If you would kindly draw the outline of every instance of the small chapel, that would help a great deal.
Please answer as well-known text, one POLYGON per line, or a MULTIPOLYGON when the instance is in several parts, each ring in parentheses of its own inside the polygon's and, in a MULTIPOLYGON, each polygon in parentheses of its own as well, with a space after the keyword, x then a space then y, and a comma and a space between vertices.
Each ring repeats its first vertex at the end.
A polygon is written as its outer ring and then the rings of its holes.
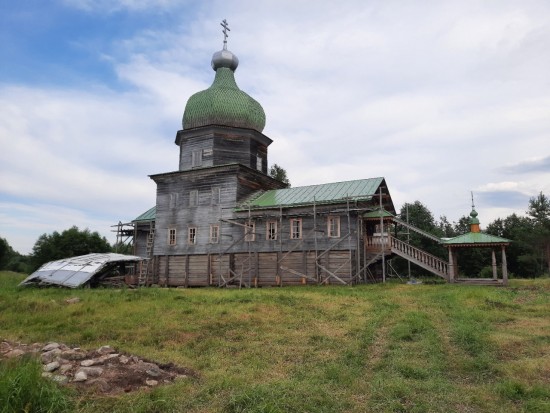
POLYGON ((449 281, 456 279, 456 259, 451 257, 451 264, 409 245, 393 236, 388 228, 398 223, 433 239, 440 240, 399 220, 385 178, 378 177, 297 187, 290 187, 269 175, 268 148, 273 141, 262 132, 267 118, 261 104, 238 87, 234 76, 239 64, 238 57, 227 48, 227 23, 224 19, 222 23, 224 37, 223 48, 213 54, 211 66, 216 74, 210 87, 191 96, 186 103, 181 128, 176 134, 175 143, 179 150, 179 170, 149 175, 156 184, 156 205, 126 225, 119 223, 118 235, 132 239, 134 254, 146 258, 136 272, 134 281, 137 285, 247 287, 323 284, 351 285, 379 280, 385 277, 385 261, 396 254, 449 281))

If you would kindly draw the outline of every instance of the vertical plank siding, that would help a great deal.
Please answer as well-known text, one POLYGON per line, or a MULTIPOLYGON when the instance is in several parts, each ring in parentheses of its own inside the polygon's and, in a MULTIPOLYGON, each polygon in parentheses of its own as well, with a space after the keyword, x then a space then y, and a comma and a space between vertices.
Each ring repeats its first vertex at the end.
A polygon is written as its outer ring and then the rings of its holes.
MULTIPOLYGON (((300 251, 287 253, 279 262, 278 253, 241 253, 233 254, 233 261, 229 254, 180 255, 164 256, 158 257, 158 283, 163 286, 174 287, 194 287, 217 286, 232 278, 234 279, 226 285, 238 285, 255 287, 276 286, 288 286, 324 284, 341 284, 321 271, 321 277, 317 276, 318 269, 315 263, 315 252, 311 251, 307 252, 300 251), (283 267, 278 273, 277 267, 283 267)), ((351 281, 350 272, 352 268, 348 251, 330 251, 320 261, 323 266, 347 282, 351 281)))

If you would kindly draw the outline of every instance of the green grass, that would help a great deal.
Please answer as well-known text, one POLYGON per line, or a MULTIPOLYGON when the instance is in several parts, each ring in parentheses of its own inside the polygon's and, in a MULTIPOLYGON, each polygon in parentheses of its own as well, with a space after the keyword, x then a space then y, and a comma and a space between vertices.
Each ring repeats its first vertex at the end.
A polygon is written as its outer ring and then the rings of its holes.
POLYGON ((21 276, 0 272, 0 321, 2 338, 30 343, 56 341, 88 348, 109 344, 124 352, 163 362, 172 362, 195 370, 200 374, 153 390, 113 397, 66 395, 75 412, 396 412, 547 412, 550 407, 550 362, 548 356, 550 345, 550 280, 513 280, 509 288, 431 284, 407 285, 394 283, 353 287, 311 287, 248 289, 82 289, 78 290, 17 288, 21 276), (68 305, 64 300, 76 296, 81 298, 80 303, 68 305))
POLYGON ((41 378, 42 366, 37 359, 25 356, 21 359, 17 360, 12 359, 0 362, 0 413, 13 413, 17 412, 34 413, 56 413, 71 412, 73 404, 68 395, 67 390, 57 386, 54 382, 41 378))

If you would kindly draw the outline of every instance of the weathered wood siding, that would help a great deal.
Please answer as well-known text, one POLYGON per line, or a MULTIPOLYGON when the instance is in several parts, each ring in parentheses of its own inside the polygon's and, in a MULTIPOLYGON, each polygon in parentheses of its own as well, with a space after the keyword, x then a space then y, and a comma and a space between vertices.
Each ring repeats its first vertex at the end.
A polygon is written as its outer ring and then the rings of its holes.
MULTIPOLYGON (((216 253, 242 237, 243 231, 242 227, 223 221, 234 219, 233 209, 239 200, 262 188, 277 188, 285 185, 261 173, 239 165, 229 165, 231 166, 215 167, 157 175, 151 176, 157 183, 156 221, 154 255, 186 255, 216 253), (219 225, 220 235, 218 243, 210 243, 210 225, 219 225), (189 228, 196 228, 196 242, 192 244, 188 242, 189 228), (176 229, 176 245, 169 245, 169 229, 176 229), (213 199, 213 192, 216 187, 219 191, 219 199, 213 199), (192 196, 191 191, 197 191, 196 203, 191 202, 192 196)), ((247 250, 247 246, 240 245, 240 250, 247 250)))
MULTIPOLYGON (((159 262, 157 279, 160 285, 178 287, 197 287, 227 285, 266 286, 285 286, 323 283, 328 284, 342 284, 315 265, 315 252, 298 251, 300 252, 243 253, 219 255, 214 254, 194 255, 174 255, 157 257, 159 262)), ((353 262, 349 260, 349 251, 331 251, 319 260, 320 264, 346 282, 350 282, 354 269, 353 262)))
POLYGON ((180 130, 176 137, 176 142, 180 147, 180 155, 179 170, 183 171, 203 167, 217 166, 238 163, 261 172, 267 174, 268 147, 272 140, 255 130, 235 128, 227 128, 219 126, 210 126, 191 130, 180 130), (201 165, 193 165, 193 152, 201 152, 201 165), (257 157, 261 157, 261 168, 258 169, 257 157))
POLYGON ((134 237, 134 249, 133 254, 142 257, 147 257, 147 253, 146 249, 147 243, 147 238, 149 234, 149 225, 147 225, 147 229, 142 228, 138 227, 134 237))
MULTIPOLYGON (((246 212, 238 212, 236 221, 243 224, 250 220, 255 226, 255 240, 248 243, 253 251, 263 252, 298 249, 302 251, 316 250, 321 251, 335 247, 339 250, 348 249, 357 250, 357 231, 359 231, 357 213, 352 211, 348 220, 346 205, 335 205, 330 208, 318 209, 314 218, 313 213, 313 207, 277 210, 272 210, 257 212, 251 210, 250 215, 246 212), (328 217, 338 217, 340 221, 340 230, 338 237, 328 237, 328 217), (300 239, 291 239, 291 219, 301 219, 302 225, 302 235, 300 239), (268 222, 276 222, 277 228, 277 240, 268 239, 268 222)), ((245 229, 241 227, 243 235, 245 229)))

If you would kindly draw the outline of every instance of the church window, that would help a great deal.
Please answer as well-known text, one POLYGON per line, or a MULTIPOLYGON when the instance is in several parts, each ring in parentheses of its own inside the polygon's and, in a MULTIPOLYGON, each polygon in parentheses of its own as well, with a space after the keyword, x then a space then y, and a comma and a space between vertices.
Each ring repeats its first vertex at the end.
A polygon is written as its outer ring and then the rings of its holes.
POLYGON ((210 225, 210 243, 218 243, 219 241, 219 225, 210 225))
POLYGON ((268 221, 266 225, 266 239, 269 240, 276 240, 277 238, 277 221, 268 221))
POLYGON ((212 190, 211 195, 212 193, 212 205, 218 205, 220 204, 221 194, 220 187, 213 187, 212 190))
POLYGON ((201 150, 194 150, 196 151, 192 151, 192 167, 200 167, 202 164, 202 159, 203 151, 201 150))
POLYGON ((293 239, 301 239, 302 237, 302 222, 301 218, 292 218, 294 219, 290 219, 290 238, 293 239))
POLYGON ((179 195, 178 193, 171 193, 170 196, 170 208, 174 208, 177 207, 178 203, 179 195))
POLYGON ((198 190, 192 190, 190 191, 189 206, 191 207, 198 206, 198 190))
POLYGON ((245 230, 245 241, 248 242, 255 241, 255 223, 250 221, 246 223, 244 228, 245 230))
POLYGON ((257 166, 256 164, 257 170, 262 171, 262 158, 261 156, 257 156, 257 166))
POLYGON ((176 245, 176 229, 174 228, 170 228, 168 231, 168 244, 171 245, 176 245))
POLYGON ((197 238, 197 228, 195 227, 189 227, 188 230, 188 244, 196 244, 197 238))
POLYGON ((340 217, 338 216, 329 216, 327 219, 327 231, 328 237, 332 237, 336 238, 340 237, 340 217))

